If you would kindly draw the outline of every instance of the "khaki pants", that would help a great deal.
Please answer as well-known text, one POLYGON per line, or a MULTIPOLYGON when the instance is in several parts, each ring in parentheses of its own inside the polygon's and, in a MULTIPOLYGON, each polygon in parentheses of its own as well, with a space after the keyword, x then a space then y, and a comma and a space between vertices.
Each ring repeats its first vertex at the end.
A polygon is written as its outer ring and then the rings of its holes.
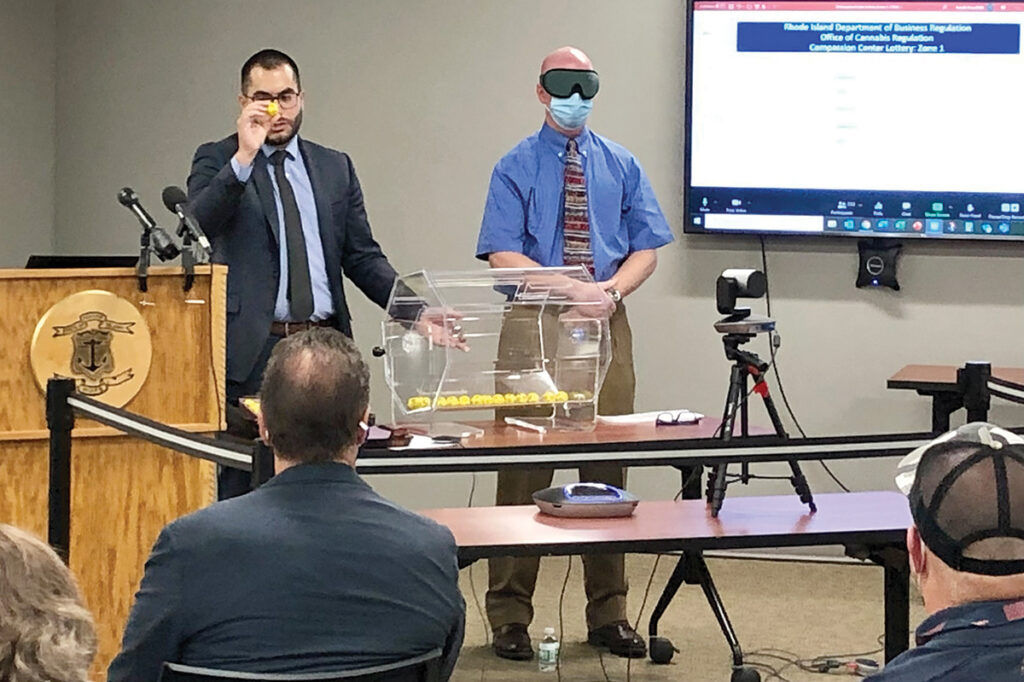
MULTIPOLYGON (((486 610, 492 629, 511 623, 530 624, 533 616, 532 598, 539 568, 539 557, 502 557, 489 560, 489 587, 486 597, 486 610)), ((626 611, 627 582, 623 554, 583 554, 585 592, 587 597, 586 618, 588 629, 593 630, 616 621, 627 620, 626 611)), ((598 401, 598 414, 631 414, 634 410, 635 382, 631 332, 624 307, 620 301, 610 320, 612 357, 598 401)), ((496 505, 519 505, 532 503, 532 493, 549 486, 554 475, 551 469, 503 470, 498 471, 496 505)), ((597 463, 579 466, 580 481, 600 482, 620 487, 625 487, 625 469, 615 464, 597 463)))

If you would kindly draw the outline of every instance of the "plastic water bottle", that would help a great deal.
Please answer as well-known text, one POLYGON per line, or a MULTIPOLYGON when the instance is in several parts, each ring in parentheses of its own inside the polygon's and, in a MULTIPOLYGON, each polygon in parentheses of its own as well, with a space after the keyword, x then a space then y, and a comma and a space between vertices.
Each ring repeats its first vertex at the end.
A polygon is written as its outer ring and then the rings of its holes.
POLYGON ((544 630, 544 636, 539 644, 538 651, 538 656, 539 670, 542 672, 552 672, 556 671, 558 663, 560 644, 553 627, 546 627, 544 630))

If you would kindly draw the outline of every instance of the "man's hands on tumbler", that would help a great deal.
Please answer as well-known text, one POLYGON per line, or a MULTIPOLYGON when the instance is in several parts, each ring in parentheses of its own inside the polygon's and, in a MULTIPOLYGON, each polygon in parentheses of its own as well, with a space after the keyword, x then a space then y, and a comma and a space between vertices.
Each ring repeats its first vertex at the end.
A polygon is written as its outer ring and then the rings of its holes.
POLYGON ((418 332, 429 339, 436 345, 455 348, 467 352, 471 349, 466 341, 463 329, 461 325, 461 314, 449 309, 434 307, 428 307, 422 311, 415 325, 418 332))

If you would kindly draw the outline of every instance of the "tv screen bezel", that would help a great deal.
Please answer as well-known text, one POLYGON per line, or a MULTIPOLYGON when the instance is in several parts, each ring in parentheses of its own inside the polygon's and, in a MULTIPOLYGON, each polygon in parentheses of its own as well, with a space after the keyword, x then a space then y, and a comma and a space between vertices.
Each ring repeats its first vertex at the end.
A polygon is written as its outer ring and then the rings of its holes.
MULTIPOLYGON (((683 212, 683 233, 687 235, 765 237, 802 238, 841 238, 899 240, 923 240, 930 243, 953 241, 978 243, 1005 242, 1024 242, 1024 234, 1012 235, 949 233, 931 234, 924 232, 828 231, 812 232, 795 230, 791 231, 772 229, 734 229, 710 230, 694 225, 690 204, 690 195, 692 191, 691 174, 691 147, 693 131, 692 97, 693 93, 694 24, 693 20, 695 4, 704 0, 685 0, 685 38, 686 42, 684 58, 684 113, 683 185, 682 190, 683 212)), ((885 0, 862 0, 858 4, 892 5, 885 0)), ((807 0, 771 0, 776 4, 800 4, 807 0)), ((900 0, 901 4, 914 4, 933 0, 900 0)), ((737 0, 736 5, 744 4, 745 0, 737 0)))

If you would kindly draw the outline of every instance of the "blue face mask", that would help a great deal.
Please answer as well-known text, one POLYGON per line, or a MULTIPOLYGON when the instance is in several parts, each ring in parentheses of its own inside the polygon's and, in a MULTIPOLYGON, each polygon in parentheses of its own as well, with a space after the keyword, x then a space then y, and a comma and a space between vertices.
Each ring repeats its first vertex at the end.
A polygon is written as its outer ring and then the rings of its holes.
POLYGON ((593 99, 583 99, 578 92, 574 92, 569 98, 552 97, 548 109, 555 123, 565 130, 577 130, 583 126, 592 108, 593 99))

